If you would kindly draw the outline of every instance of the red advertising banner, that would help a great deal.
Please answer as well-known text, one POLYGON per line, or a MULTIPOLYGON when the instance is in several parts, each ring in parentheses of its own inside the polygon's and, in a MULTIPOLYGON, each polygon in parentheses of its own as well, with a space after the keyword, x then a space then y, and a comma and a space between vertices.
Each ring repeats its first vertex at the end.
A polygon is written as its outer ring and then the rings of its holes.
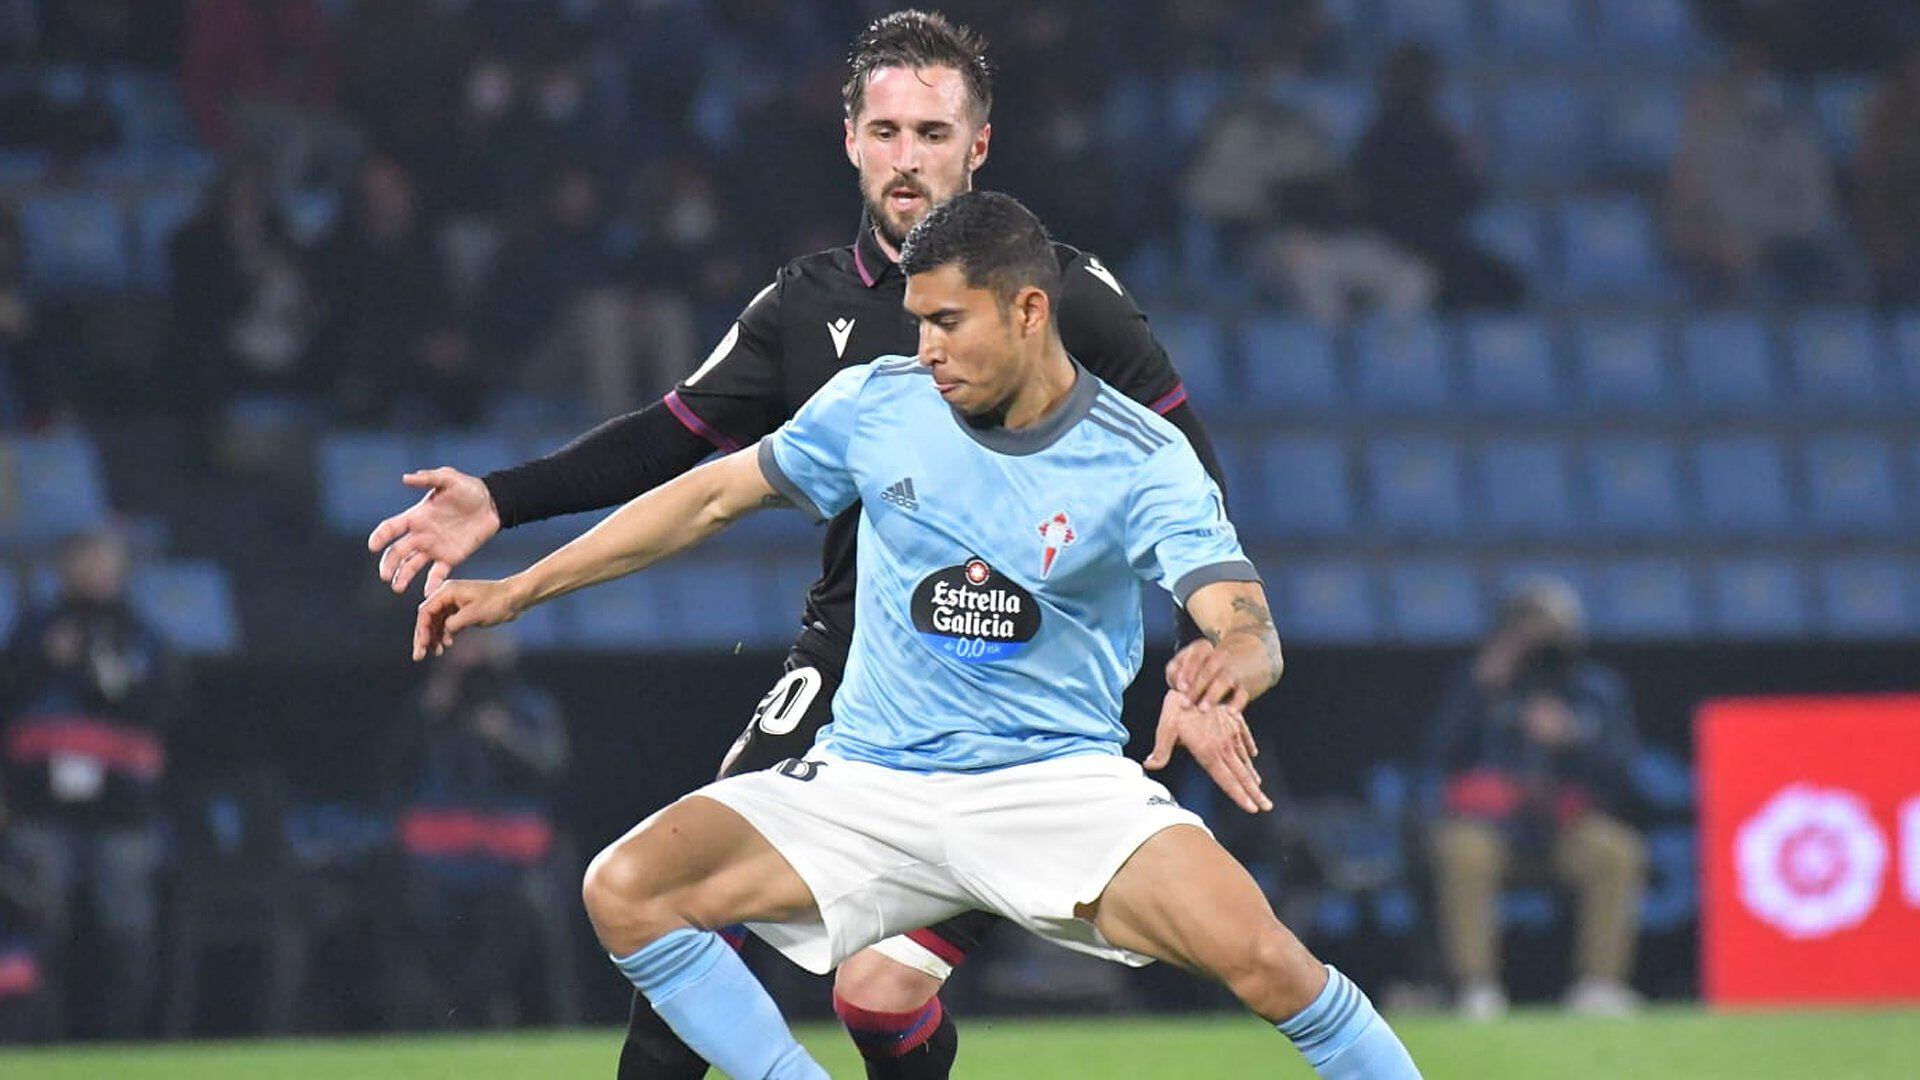
POLYGON ((1920 695, 1858 697, 1731 699, 1707 703, 1696 716, 1703 869, 1702 914, 1703 981, 1706 999, 1717 1006, 1920 1001, 1920 695))

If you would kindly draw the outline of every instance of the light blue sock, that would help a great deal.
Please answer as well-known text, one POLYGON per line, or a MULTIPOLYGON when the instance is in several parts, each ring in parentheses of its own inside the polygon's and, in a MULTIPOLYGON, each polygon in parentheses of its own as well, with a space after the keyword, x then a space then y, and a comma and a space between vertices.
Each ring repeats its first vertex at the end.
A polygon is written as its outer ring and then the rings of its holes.
POLYGON ((733 949, 716 933, 684 929, 669 933, 626 957, 611 957, 618 968, 646 996, 660 1016, 691 1049, 736 1080, 828 1080, 828 1075, 797 1043, 772 999, 733 949))
POLYGON ((1301 1012, 1275 1026, 1292 1041, 1320 1077, 1329 1080, 1416 1080, 1421 1076, 1402 1043, 1358 986, 1335 968, 1327 964, 1329 980, 1317 998, 1301 1012))

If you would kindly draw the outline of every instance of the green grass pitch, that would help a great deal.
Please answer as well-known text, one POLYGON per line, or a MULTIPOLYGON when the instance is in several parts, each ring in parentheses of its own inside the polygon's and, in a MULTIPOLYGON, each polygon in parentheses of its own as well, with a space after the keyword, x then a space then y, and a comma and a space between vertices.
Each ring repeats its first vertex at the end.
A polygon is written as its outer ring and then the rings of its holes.
MULTIPOLYGON (((1839 1080, 1920 1077, 1920 1011, 1807 1012, 1719 1015, 1669 1007, 1631 1021, 1594 1021, 1526 1011, 1498 1023, 1471 1026, 1439 1015, 1401 1017, 1396 1023, 1430 1080, 1681 1078, 1685 1080, 1839 1080)), ((297 1080, 312 1078, 485 1078, 544 1080, 611 1077, 620 1033, 599 1030, 559 1033, 215 1043, 42 1049, 0 1052, 0 1075, 11 1080, 122 1078, 297 1080)), ((958 1080, 1124 1078, 1128 1080, 1190 1080, 1197 1077, 1312 1077, 1280 1037, 1247 1017, 1182 1020, 1142 1019, 1054 1022, 974 1019, 963 1024, 958 1080)), ((801 1031, 807 1044, 835 1077, 864 1076, 849 1045, 839 1031, 816 1026, 801 1031)))

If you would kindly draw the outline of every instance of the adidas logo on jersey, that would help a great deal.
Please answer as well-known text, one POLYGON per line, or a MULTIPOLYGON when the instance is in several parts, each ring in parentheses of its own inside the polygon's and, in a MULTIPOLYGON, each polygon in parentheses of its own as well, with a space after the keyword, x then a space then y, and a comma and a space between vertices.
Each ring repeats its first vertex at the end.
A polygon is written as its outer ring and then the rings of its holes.
POLYGON ((906 510, 918 510, 918 503, 911 477, 898 481, 884 490, 880 495, 883 500, 899 508, 906 510))

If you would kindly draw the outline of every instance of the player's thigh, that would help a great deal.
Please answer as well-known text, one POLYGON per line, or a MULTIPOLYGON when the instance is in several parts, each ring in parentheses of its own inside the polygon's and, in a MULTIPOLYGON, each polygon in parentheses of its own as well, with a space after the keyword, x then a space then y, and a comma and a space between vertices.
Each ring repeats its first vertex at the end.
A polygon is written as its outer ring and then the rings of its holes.
POLYGON ((1247 871, 1204 829, 1179 824, 1159 831, 1133 852, 1095 902, 1080 911, 1111 944, 1232 982, 1241 975, 1254 974, 1297 986, 1308 998, 1323 978, 1324 969, 1274 914, 1269 903, 1247 871))
POLYGON ((584 891, 597 922, 618 920, 622 908, 650 909, 634 918, 653 920, 670 916, 701 926, 722 926, 743 921, 780 921, 803 916, 815 910, 808 886, 775 847, 737 811, 713 799, 696 794, 675 802, 599 852, 588 868, 584 891))
POLYGON ((789 659, 786 670, 757 704, 751 720, 724 757, 718 774, 723 777, 762 770, 788 759, 803 757, 813 744, 818 731, 832 720, 831 704, 839 683, 838 672, 797 651, 789 659))

